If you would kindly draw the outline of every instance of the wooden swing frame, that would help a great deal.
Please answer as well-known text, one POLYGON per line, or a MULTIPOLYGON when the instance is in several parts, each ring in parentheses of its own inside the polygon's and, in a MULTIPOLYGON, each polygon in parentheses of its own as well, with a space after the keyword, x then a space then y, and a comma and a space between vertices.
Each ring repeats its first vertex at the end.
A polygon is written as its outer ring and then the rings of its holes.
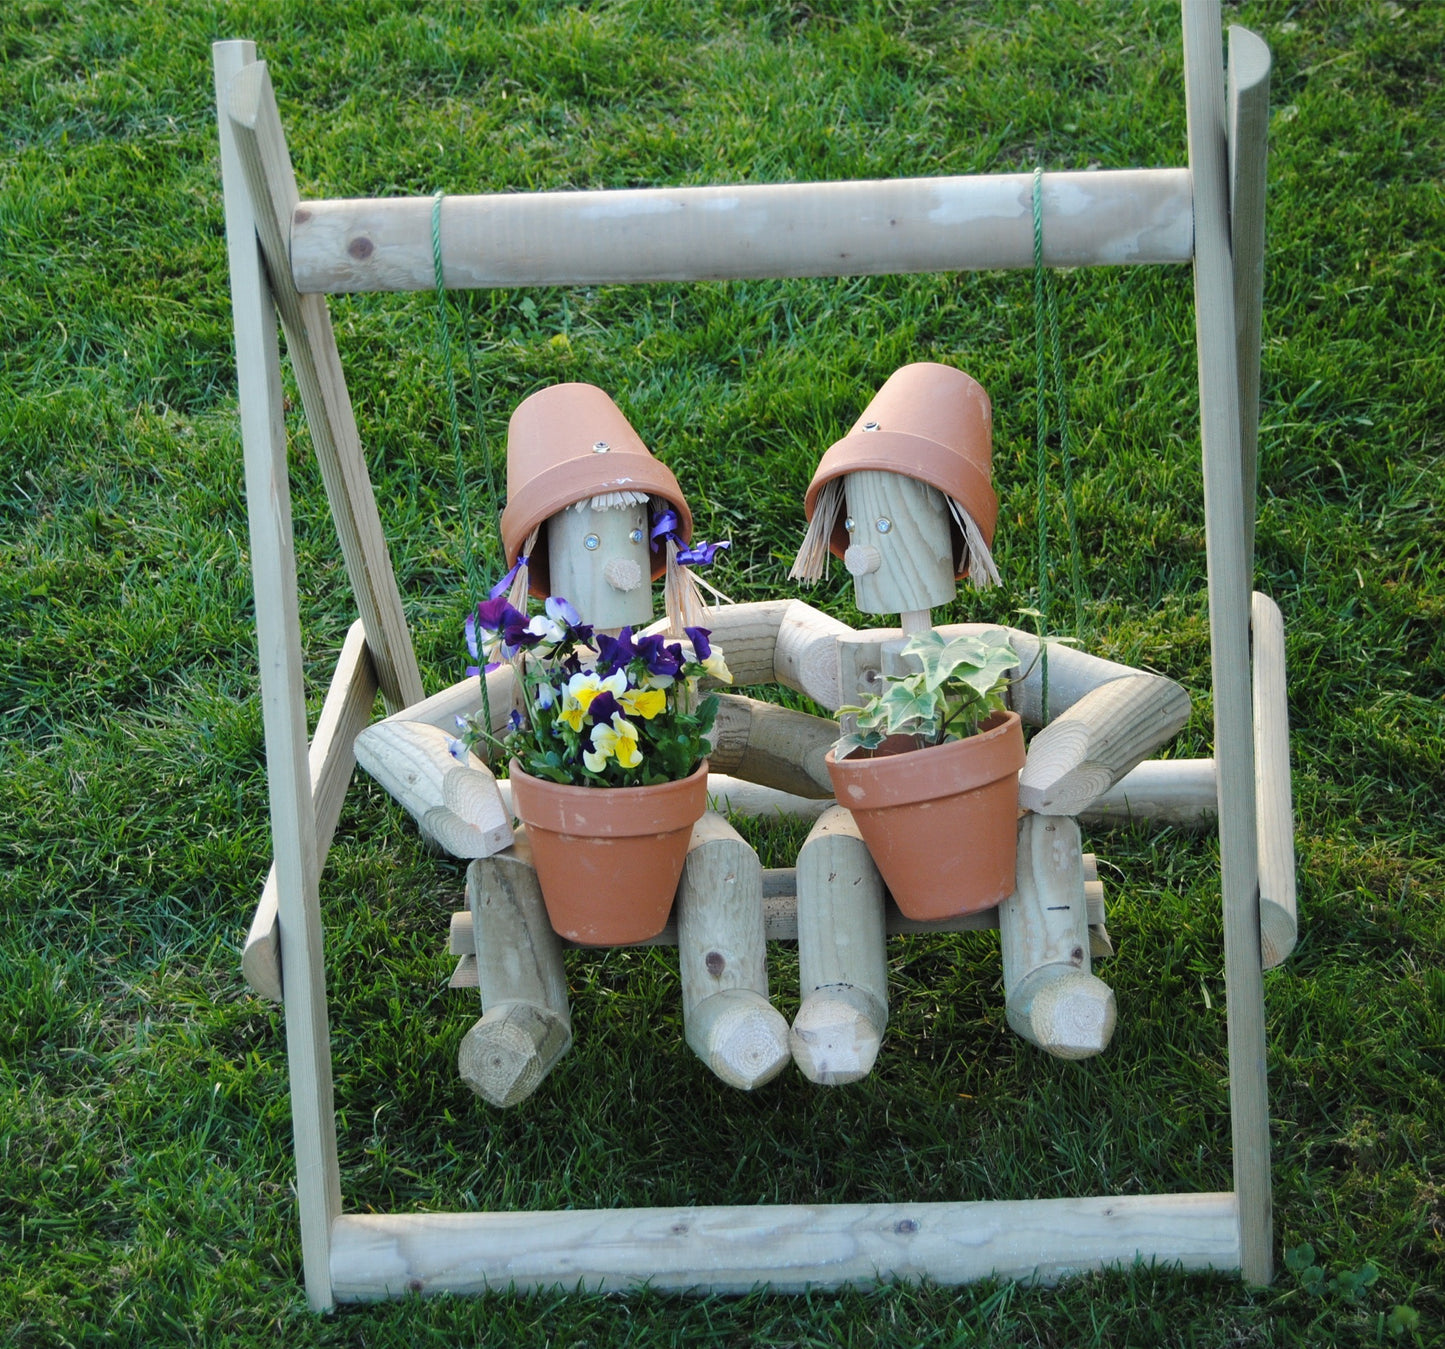
MULTIPOLYGON (((1232 26, 1225 82, 1219 0, 1182 0, 1189 168, 1044 175, 1045 259, 1052 266, 1193 261, 1194 270, 1224 932, 1234 1190, 1227 1192, 981 1202, 801 1205, 456 1214, 346 1214, 341 1203, 318 878, 353 770, 352 741, 370 720, 378 688, 391 714, 422 701, 422 685, 332 334, 324 293, 431 288, 430 199, 300 201, 268 76, 249 41, 217 42, 214 57, 274 854, 246 957, 269 967, 283 994, 306 1292, 312 1308, 416 1292, 573 1287, 732 1291, 863 1285, 910 1277, 953 1283, 991 1276, 1046 1280, 1137 1260, 1238 1272, 1257 1285, 1272 1278, 1271 1200, 1261 945, 1261 870, 1268 874, 1264 964, 1276 964, 1295 939, 1281 623, 1271 601, 1251 595, 1269 54, 1259 37, 1232 26), (346 638, 313 739, 308 742, 276 317, 279 313, 361 617, 346 638)), ((1029 174, 864 182, 448 198, 443 272, 449 287, 554 285, 1030 267, 1032 260, 1029 174)))

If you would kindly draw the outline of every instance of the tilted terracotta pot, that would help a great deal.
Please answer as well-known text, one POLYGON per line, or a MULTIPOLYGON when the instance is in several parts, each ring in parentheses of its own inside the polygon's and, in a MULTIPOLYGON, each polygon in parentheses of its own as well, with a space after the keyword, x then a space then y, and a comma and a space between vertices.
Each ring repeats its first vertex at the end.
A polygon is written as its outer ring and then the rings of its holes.
POLYGON ((893 737, 873 752, 855 751, 839 762, 830 750, 825 759, 838 802, 852 814, 884 882, 904 916, 925 922, 991 908, 1014 892, 1017 845, 1018 774, 1026 759, 1021 722, 1015 711, 991 715, 974 737, 919 749, 910 737, 893 737))
MULTIPOLYGON (((509 422, 507 448, 507 504, 500 522, 508 566, 512 565, 532 530, 572 504, 597 496, 627 490, 664 498, 678 512, 680 538, 691 539, 692 517, 675 475, 653 455, 612 399, 601 388, 583 383, 564 383, 539 390, 516 407, 509 422)), ((530 592, 541 599, 550 594, 546 548, 539 547, 529 561, 530 592)), ((656 580, 665 571, 665 550, 659 549, 653 558, 651 579, 656 580)))
POLYGON ((528 775, 514 758, 509 767, 514 811, 526 826, 543 899, 554 930, 565 939, 585 945, 610 945, 640 942, 657 935, 665 927, 682 872, 693 826, 706 810, 707 760, 685 779, 648 787, 599 787, 563 785, 528 775))
MULTIPOLYGON (((981 385, 964 371, 934 362, 918 362, 901 367, 885 382, 849 432, 823 455, 805 494, 805 515, 811 521, 820 491, 828 481, 862 469, 896 473, 928 483, 963 506, 978 525, 986 542, 992 546, 999 503, 991 484, 992 413, 989 397, 981 385)), ((840 515, 830 539, 830 551, 841 560, 850 542, 840 515)), ((959 557, 961 539, 954 524, 953 557, 959 557)))

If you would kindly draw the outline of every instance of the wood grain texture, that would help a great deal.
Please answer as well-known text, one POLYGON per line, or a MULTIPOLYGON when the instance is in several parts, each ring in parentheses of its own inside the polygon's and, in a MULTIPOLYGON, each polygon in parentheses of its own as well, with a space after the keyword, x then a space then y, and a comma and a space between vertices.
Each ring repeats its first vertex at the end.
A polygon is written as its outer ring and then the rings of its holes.
POLYGON ((1253 645, 1253 706, 1260 893, 1260 927, 1262 968, 1274 968, 1288 957, 1297 942, 1298 926, 1284 629, 1283 618, 1275 602, 1257 592, 1252 597, 1251 622, 1253 645))
POLYGON ((449 750, 454 737, 427 723, 387 720, 366 728, 355 740, 357 762, 415 819, 425 837, 455 858, 485 858, 512 845, 511 813, 484 761, 468 751, 460 760, 449 750))
MULTIPOLYGON (((384 720, 418 722, 434 726, 451 735, 459 734, 457 718, 469 716, 482 710, 481 681, 477 676, 469 676, 389 716, 384 720)), ((510 665, 503 665, 486 675, 493 731, 501 731, 507 724, 511 710, 520 705, 515 673, 510 665)))
POLYGON ((848 515, 855 523, 845 563, 852 577, 856 604, 860 612, 871 614, 902 614, 951 604, 956 594, 950 518, 946 500, 937 488, 897 473, 866 470, 846 474, 844 481, 848 515), (867 562, 855 565, 855 554, 867 553, 867 562))
POLYGON ((791 1030, 792 1055, 804 1077, 821 1085, 838 1086, 858 1081, 872 1071, 888 1021, 887 969, 884 886, 850 811, 836 806, 815 823, 799 854, 796 875, 798 944, 801 1004, 791 1030))
POLYGON ((1167 760, 1145 760, 1079 812, 1081 822, 1095 827, 1124 826, 1143 821, 1194 829, 1210 828, 1217 822, 1218 800, 1214 759, 1171 759, 1167 760))
POLYGON ((653 619, 653 602, 648 541, 648 509, 646 504, 613 509, 567 508, 546 520, 545 533, 551 593, 568 598, 583 620, 600 631, 614 631, 626 625, 642 629, 653 619), (631 562, 636 581, 629 589, 620 589, 609 580, 609 566, 631 562), (635 544, 630 540, 633 532, 640 531, 641 542, 635 544), (586 547, 588 537, 597 539, 595 549, 586 547))
POLYGON ((775 652, 774 677, 777 683, 805 694, 827 710, 832 711, 849 699, 842 696, 839 683, 838 640, 852 633, 852 628, 801 601, 790 602, 780 625, 775 652))
POLYGON ((228 88, 222 105, 249 191, 254 223, 266 261, 273 299, 285 329, 287 344, 347 571, 367 633, 382 692, 390 711, 418 702, 424 692, 357 429, 324 296, 298 294, 293 284, 289 255, 290 220, 298 198, 289 155, 265 62, 253 62, 238 73, 228 88))
MULTIPOLYGON (((907 273, 1032 266, 1032 174, 986 176, 447 197, 442 209, 443 266, 448 288, 907 273)), ((1178 169, 1049 173, 1044 176, 1045 262, 1052 266, 1185 262, 1191 254, 1189 175, 1178 169)), ((430 197, 302 201, 291 217, 291 257, 297 284, 303 291, 427 290, 433 288, 430 197)))
POLYGON ((1144 759, 1165 744, 1189 721, 1190 698, 1176 682, 1158 675, 1136 674, 1106 683, 1084 695, 1033 737, 1019 781, 1019 807, 1050 815, 1076 815, 1144 759))
MULTIPOLYGON (((353 741, 370 720, 378 688, 361 622, 354 622, 343 644, 307 754, 317 842, 318 868, 323 868, 354 768, 353 741)), ((249 986, 260 996, 280 1003, 283 999, 277 876, 273 861, 244 944, 241 969, 249 986)))
POLYGON ((840 733, 836 722, 738 695, 721 694, 708 757, 710 766, 721 772, 800 796, 830 797, 833 789, 823 760, 840 733))
POLYGON ((523 829, 518 829, 512 849, 472 863, 467 872, 467 895, 483 1015, 468 1032, 459 1051, 458 1069, 468 1086, 489 1103, 504 1108, 526 1100, 571 1045, 570 1011, 561 943, 548 919, 523 829))
POLYGON ((1117 1017, 1113 992, 1091 973, 1088 907, 1078 825, 1073 818, 1029 815, 1020 820, 1016 891, 998 907, 1007 1020, 1016 1033, 1057 1058, 1080 1059, 1102 1052, 1111 1039, 1117 1017))
POLYGON ((322 1311, 333 1305, 329 1261, 331 1228, 341 1209, 319 894, 319 852, 309 770, 300 625, 276 317, 256 235, 257 226, 231 122, 225 111, 231 84, 255 58, 253 43, 220 41, 213 48, 224 201, 267 768, 285 997, 284 1012, 305 1285, 311 1308, 322 1311))
POLYGON ((675 903, 685 1038, 695 1053, 725 1084, 750 1091, 778 1076, 789 1060, 787 1022, 769 1001, 761 867, 755 852, 722 816, 709 812, 694 827, 675 903))
POLYGON ((715 1207, 461 1214, 347 1215, 336 1224, 331 1278, 339 1298, 350 1301, 444 1293, 637 1290, 741 1294, 763 1285, 775 1292, 882 1285, 901 1278, 953 1285, 990 1277, 1048 1284, 1086 1271, 1156 1262, 1194 1270, 1233 1271, 1239 1263, 1237 1210, 1233 1194, 1201 1193, 1018 1201, 715 1207))
POLYGON ((1199 376, 1216 761, 1220 803, 1220 839, 1234 1179, 1240 1208, 1242 1269, 1246 1281, 1263 1285, 1272 1278, 1273 1256, 1264 1008, 1259 931, 1258 875, 1249 648, 1250 567, 1244 524, 1233 268, 1230 252, 1228 178, 1220 4, 1215 0, 1182 0, 1188 148, 1194 188, 1195 244, 1194 291, 1199 376))
POLYGON ((1271 56, 1265 41, 1243 27, 1231 25, 1228 30, 1227 90, 1230 194, 1230 231, 1235 311, 1236 355, 1238 371, 1243 510, 1247 575, 1251 577, 1255 534, 1265 221, 1266 170, 1271 56))

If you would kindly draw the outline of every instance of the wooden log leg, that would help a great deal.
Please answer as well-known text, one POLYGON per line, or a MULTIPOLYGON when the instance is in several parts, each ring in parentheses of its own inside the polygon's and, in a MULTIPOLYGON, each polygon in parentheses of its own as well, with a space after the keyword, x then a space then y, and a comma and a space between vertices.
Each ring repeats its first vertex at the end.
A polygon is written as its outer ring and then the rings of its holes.
POLYGON ((794 1060, 807 1079, 821 1085, 843 1085, 866 1077, 876 1058, 888 1019, 884 885, 848 810, 835 806, 819 818, 799 854, 796 871, 799 957, 802 1003, 789 1039, 794 1060))
POLYGON ((1115 1028, 1116 1010, 1113 991, 1090 972, 1090 937, 1078 822, 1070 817, 1027 815, 1020 823, 1016 893, 998 907, 1008 1023, 1020 1036, 1058 1058, 1081 1060, 1105 1049, 1115 1028))
POLYGON ((467 872, 467 896, 472 915, 479 985, 484 1015, 468 1031, 459 1050, 459 1071, 467 1085, 490 1104, 506 1108, 527 1098, 571 1045, 570 1015, 561 942, 549 924, 524 831, 518 828, 512 849, 472 863, 467 872))
POLYGON ((708 813, 695 825, 677 896, 677 927, 685 1035, 688 1045, 723 1082, 748 1091, 773 1079, 789 1061, 788 1023, 768 1000, 761 866, 755 852, 720 814, 708 813))

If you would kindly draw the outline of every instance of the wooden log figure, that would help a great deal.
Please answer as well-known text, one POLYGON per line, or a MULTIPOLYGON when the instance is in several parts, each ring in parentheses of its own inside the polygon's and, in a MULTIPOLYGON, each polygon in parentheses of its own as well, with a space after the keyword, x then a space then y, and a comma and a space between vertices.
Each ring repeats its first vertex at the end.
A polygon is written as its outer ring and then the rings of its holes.
MULTIPOLYGON (((841 559, 853 579, 856 607, 866 613, 899 615, 900 628, 838 637, 837 707, 882 691, 884 676, 906 673, 901 651, 906 636, 932 627, 932 609, 955 598, 957 579, 982 587, 999 582, 991 551, 998 506, 991 482, 991 406, 983 388, 961 370, 922 362, 895 371, 849 432, 825 453, 804 498, 809 524, 792 576, 809 582, 821 577, 829 552, 841 559)), ((1022 828, 1016 894, 998 907, 1009 1024, 1024 1037, 1057 1057, 1085 1057, 1107 1046, 1115 1021, 1114 995, 1089 969, 1091 949, 1109 949, 1102 923, 1091 931, 1076 815, 1179 729, 1188 717, 1189 699, 1168 680, 1071 652, 1051 702, 1064 715, 1034 739, 1022 775, 1021 807, 1046 813, 1022 828)), ((802 1004, 791 1035, 795 1061, 810 1080, 831 1086, 864 1077, 875 1058, 887 1020, 881 881, 853 879, 872 862, 856 848, 834 867, 797 866, 797 895, 802 1004), (835 892, 841 869, 849 873, 853 904, 840 907, 835 892)), ((1015 708, 1037 725, 1037 679, 1025 678, 1015 708)), ((1037 641, 1010 629, 1009 638, 1025 667, 1037 652, 1037 641)), ((841 831, 837 821, 821 818, 803 853, 841 831)))

